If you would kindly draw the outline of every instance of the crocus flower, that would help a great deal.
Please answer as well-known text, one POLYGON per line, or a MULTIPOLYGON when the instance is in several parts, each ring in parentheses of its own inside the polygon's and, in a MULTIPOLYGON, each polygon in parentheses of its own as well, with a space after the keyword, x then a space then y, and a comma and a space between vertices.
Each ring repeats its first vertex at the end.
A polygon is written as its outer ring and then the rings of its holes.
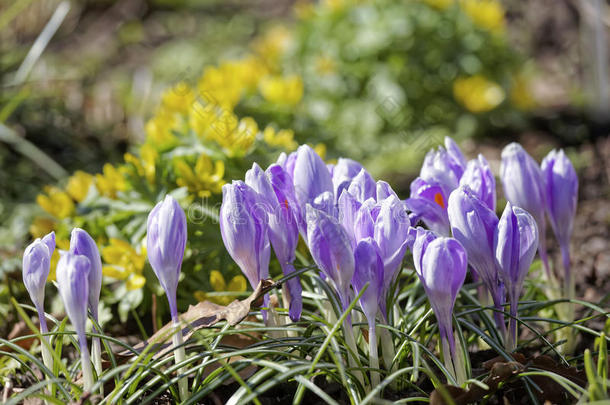
POLYGON ((493 211, 495 212, 496 206, 496 183, 495 178, 487 161, 480 153, 477 159, 469 161, 463 174, 460 180, 460 185, 467 185, 474 193, 481 200, 493 211))
MULTIPOLYGON (((497 310, 501 312, 504 301, 504 294, 495 258, 494 243, 494 235, 497 229, 498 219, 495 213, 466 186, 462 186, 453 192, 449 198, 448 213, 454 238, 460 242, 468 253, 468 262, 477 273, 490 293, 497 310)), ((504 319, 502 313, 495 311, 494 315, 497 326, 501 331, 505 331, 504 319)))
POLYGON ((563 150, 557 151, 553 149, 544 159, 541 165, 544 182, 545 184, 546 206, 552 228, 561 248, 565 273, 565 277, 567 285, 571 282, 569 244, 573 228, 573 223, 577 204, 578 194, 578 178, 572 164, 565 154, 563 150))
POLYGON ((450 227, 447 215, 447 200, 452 191, 458 186, 465 169, 465 158, 455 143, 448 136, 445 140, 447 149, 441 147, 437 150, 431 150, 426 156, 419 175, 411 184, 411 191, 410 198, 406 200, 407 207, 413 212, 413 222, 421 219, 429 228, 441 235, 449 235, 450 227))
POLYGON ((517 206, 523 208, 533 216, 537 223, 540 237, 538 250, 546 272, 550 277, 550 269, 547 255, 545 237, 546 224, 545 221, 545 208, 546 204, 545 187, 541 169, 536 162, 523 148, 519 143, 511 143, 504 148, 502 152, 501 177, 506 198, 513 206, 517 206))
MULTIPOLYGON (((102 264, 100 254, 97 245, 90 235, 82 229, 78 228, 74 228, 71 233, 70 250, 73 254, 82 255, 88 258, 91 266, 88 277, 88 284, 89 288, 88 299, 88 307, 96 323, 99 323, 98 312, 99 300, 102 281, 102 264)), ((92 356, 98 377, 102 373, 101 352, 100 338, 94 337, 92 341, 92 356)), ((95 325, 93 330, 96 331, 95 325)))
POLYGON ((312 256, 315 262, 329 280, 336 290, 344 310, 349 305, 350 285, 355 269, 353 250, 347 233, 343 227, 335 218, 330 216, 324 212, 315 208, 307 204, 306 218, 307 222, 307 243, 312 256))
MULTIPOLYGON (((326 165, 317 153, 312 148, 307 145, 302 145, 297 149, 294 165, 293 181, 295 192, 296 201, 298 202, 301 213, 306 213, 306 204, 313 204, 316 197, 325 192, 333 193, 333 185, 331 177, 326 165)), ((306 216, 302 215, 300 217, 299 230, 304 237, 307 226, 304 220, 306 216)))
POLYGON ((77 255, 72 252, 63 252, 57 264, 57 283, 59 291, 63 301, 66 312, 76 332, 80 348, 85 390, 90 391, 93 384, 93 377, 90 359, 85 332, 87 317, 89 287, 88 283, 89 273, 91 266, 89 259, 85 256, 81 255, 77 255))
POLYGON ((465 372, 456 349, 452 323, 452 315, 457 295, 465 279, 468 259, 466 251, 456 239, 444 237, 436 237, 424 231, 418 231, 413 252, 416 270, 438 321, 440 335, 445 363, 449 371, 453 374, 460 385, 465 379, 465 372))
MULTIPOLYGON (((295 271, 293 263, 295 259, 295 253, 299 235, 295 214, 297 210, 297 205, 291 178, 283 168, 277 164, 270 166, 265 173, 255 162, 252 168, 246 174, 246 184, 253 188, 268 207, 269 224, 268 231, 269 239, 279 261, 284 274, 289 275, 295 271)), ((300 317, 302 309, 302 290, 299 278, 292 278, 286 283, 291 300, 289 314, 293 321, 297 321, 300 317)))
MULTIPOLYGON (((378 304, 382 297, 383 291, 384 266, 378 246, 374 239, 369 237, 359 241, 354 252, 355 270, 352 281, 356 292, 358 293, 363 289, 368 281, 369 285, 360 298, 360 305, 367 319, 369 328, 369 351, 371 362, 370 366, 374 369, 379 369, 376 328, 376 315, 378 311, 378 304)), ((371 372, 371 382, 372 386, 376 386, 379 382, 379 374, 376 372, 371 372)))
POLYGON ((163 201, 158 203, 149 214, 147 224, 147 253, 150 264, 166 294, 169 302, 171 317, 176 323, 178 319, 176 296, 177 287, 187 238, 187 226, 185 213, 175 199, 168 194, 163 201))
POLYGON ((230 255, 240 268, 250 283, 252 288, 256 288, 260 280, 268 277, 268 268, 270 256, 270 244, 268 234, 268 218, 263 206, 257 193, 249 186, 241 181, 232 181, 234 182, 223 186, 223 200, 220 212, 220 227, 222 238, 226 248, 230 255))
POLYGON ((495 252, 501 277, 505 285, 509 297, 511 318, 509 322, 509 330, 507 346, 510 350, 516 349, 517 327, 516 321, 518 300, 523 287, 523 282, 530 267, 538 246, 538 232, 536 223, 533 217, 526 211, 518 207, 513 207, 509 201, 500 219, 494 238, 495 252))
POLYGON ((44 308, 45 285, 50 271, 50 260, 55 248, 55 235, 52 231, 42 239, 38 238, 25 249, 23 257, 23 282, 37 311, 39 319, 41 332, 44 333, 48 332, 44 308))
POLYGON ((398 198, 398 197, 394 191, 388 183, 382 180, 378 180, 376 184, 376 197, 377 201, 381 201, 391 196, 398 198))
POLYGON ((347 189, 358 201, 363 202, 369 199, 376 199, 376 189, 377 185, 371 175, 363 168, 351 181, 347 189))
POLYGON ((356 240, 354 226, 359 211, 362 203, 356 200, 356 198, 346 190, 343 190, 338 199, 338 218, 346 231, 352 244, 352 248, 356 248, 356 240))
MULTIPOLYGON (((168 194, 162 202, 158 203, 149 214, 147 224, 147 253, 150 264, 167 296, 173 323, 177 330, 173 335, 174 357, 176 363, 181 363, 186 357, 183 341, 182 331, 180 327, 177 308, 177 288, 187 237, 187 226, 185 213, 175 199, 168 194)), ((187 379, 183 378, 179 380, 179 390, 181 399, 185 400, 188 395, 187 379)))
POLYGON ((348 187, 353 179, 363 170, 363 166, 358 162, 351 159, 343 158, 339 158, 336 165, 334 165, 332 172, 332 179, 334 194, 337 198, 342 194, 342 191, 348 187))

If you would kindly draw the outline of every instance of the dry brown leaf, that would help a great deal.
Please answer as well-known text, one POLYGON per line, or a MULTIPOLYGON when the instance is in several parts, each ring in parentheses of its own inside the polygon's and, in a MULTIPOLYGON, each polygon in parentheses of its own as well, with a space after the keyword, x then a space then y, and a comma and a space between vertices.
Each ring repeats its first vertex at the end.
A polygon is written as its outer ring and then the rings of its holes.
MULTIPOLYGON (((219 305, 208 301, 204 301, 193 306, 191 305, 188 310, 179 317, 182 325, 182 331, 184 340, 188 340, 196 330, 212 326, 222 320, 226 320, 229 325, 234 326, 241 322, 248 314, 253 307, 261 306, 262 296, 277 286, 271 279, 265 279, 260 281, 258 286, 249 297, 241 301, 235 300, 226 306, 219 305)), ((167 354, 173 349, 170 340, 176 329, 171 321, 163 327, 146 341, 142 342, 134 347, 139 354, 150 345, 154 345, 149 350, 153 355, 154 358, 161 358, 167 354)), ((120 356, 129 357, 134 354, 130 351, 124 351, 117 354, 120 356)))

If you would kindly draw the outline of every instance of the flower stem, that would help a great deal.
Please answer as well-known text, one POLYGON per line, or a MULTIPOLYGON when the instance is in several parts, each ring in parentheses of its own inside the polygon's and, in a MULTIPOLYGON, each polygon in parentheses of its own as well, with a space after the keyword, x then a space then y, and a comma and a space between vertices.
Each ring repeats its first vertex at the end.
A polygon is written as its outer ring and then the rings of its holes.
MULTIPOLYGON (((174 349, 174 359, 176 364, 183 362, 186 358, 185 349, 183 345, 183 339, 181 326, 177 316, 173 320, 173 325, 175 329, 175 332, 172 337, 174 349)), ((188 396, 188 378, 181 378, 178 382, 179 393, 181 401, 185 401, 188 396)), ((181 374, 186 370, 182 367, 178 372, 181 374)))
POLYGON ((364 386, 364 377, 362 373, 358 368, 357 362, 355 356, 357 355, 358 351, 352 327, 351 322, 346 318, 343 323, 344 332, 346 343, 349 349, 348 358, 348 363, 350 368, 354 369, 354 374, 361 384, 364 386))
POLYGON ((381 341, 382 349, 382 354, 384 363, 387 371, 391 374, 393 367, 393 361, 395 356, 395 352, 394 343, 392 339, 391 332, 386 328, 381 327, 379 332, 379 336, 381 341))
POLYGON ((377 342, 376 329, 374 322, 369 325, 369 348, 370 368, 376 371, 371 370, 370 373, 371 384, 371 388, 378 386, 380 381, 380 376, 378 371, 379 367, 379 363, 377 342))
POLYGON ((94 381, 90 357, 85 334, 82 332, 78 334, 78 338, 80 347, 81 361, 81 365, 83 373, 84 387, 84 392, 91 392, 92 386, 93 388, 94 381))
MULTIPOLYGON (((94 337, 92 341, 91 357, 93 361, 94 367, 96 371, 97 376, 99 379, 103 371, 102 367, 101 352, 101 343, 99 337, 94 337)), ((100 393, 103 397, 104 394, 103 389, 103 384, 100 387, 100 393)))

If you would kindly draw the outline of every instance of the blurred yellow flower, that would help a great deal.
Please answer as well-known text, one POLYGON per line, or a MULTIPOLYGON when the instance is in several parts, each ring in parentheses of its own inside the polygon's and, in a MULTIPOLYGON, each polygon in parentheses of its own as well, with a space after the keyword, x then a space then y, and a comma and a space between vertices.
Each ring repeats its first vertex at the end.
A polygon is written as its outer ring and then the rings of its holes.
POLYGON ((213 163, 211 159, 205 154, 201 154, 197 160, 194 170, 182 159, 175 159, 175 165, 178 175, 176 182, 180 187, 186 187, 192 193, 196 193, 200 197, 208 197, 213 193, 220 193, 225 182, 223 179, 225 167, 223 162, 219 160, 213 163))
POLYGON ((39 194, 36 199, 39 206, 45 211, 54 217, 59 219, 63 219, 69 217, 73 213, 75 208, 74 203, 69 194, 54 186, 46 186, 44 190, 46 194, 39 194))
POLYGON ((263 97, 268 101, 278 104, 285 104, 291 106, 297 105, 303 96, 303 83, 300 77, 296 76, 283 77, 279 76, 270 76, 263 79, 260 84, 260 91, 263 97))
POLYGON ((297 0, 295 4, 293 9, 295 14, 297 18, 304 20, 308 19, 315 14, 315 8, 314 3, 309 0, 297 0))
POLYGON ((60 256, 60 250, 69 250, 70 246, 70 240, 65 239, 56 238, 56 248, 53 253, 51 257, 50 264, 50 270, 49 275, 46 282, 56 281, 56 269, 60 256))
POLYGON ((113 199, 117 197, 117 192, 126 190, 127 184, 123 175, 119 169, 108 163, 103 166, 103 174, 96 174, 96 186, 99 192, 103 195, 113 199))
POLYGON ((102 275, 120 280, 127 280, 126 285, 129 290, 133 290, 141 288, 145 285, 146 279, 142 274, 146 261, 146 249, 142 246, 139 252, 135 249, 127 242, 123 240, 115 238, 110 238, 110 244, 101 248, 101 255, 104 262, 102 269, 102 275))
POLYGON ((140 149, 140 158, 130 153, 124 154, 124 159, 126 163, 131 163, 135 168, 138 176, 145 177, 150 184, 155 184, 156 164, 159 156, 157 151, 149 144, 144 144, 140 149))
POLYGON ((191 105, 195 100, 196 94, 190 86, 184 82, 180 82, 163 93, 162 98, 162 106, 169 112, 186 114, 191 105))
POLYGON ((314 146, 313 147, 314 151, 323 159, 325 159, 327 148, 325 144, 323 143, 319 143, 314 146))
POLYGON ((536 106, 536 101, 533 96, 529 88, 530 84, 527 78, 522 75, 517 75, 513 80, 510 95, 511 102, 518 108, 522 110, 530 110, 536 106))
POLYGON ((224 62, 220 67, 228 75, 245 91, 255 91, 261 78, 267 75, 269 71, 267 67, 260 58, 251 56, 235 61, 224 62))
POLYGON ((54 230, 55 222, 49 218, 45 217, 36 217, 30 225, 29 228, 29 232, 33 238, 42 238, 47 234, 54 230))
POLYGON ((198 97, 208 104, 216 105, 228 110, 232 110, 239 101, 245 86, 237 81, 230 69, 221 67, 209 66, 205 70, 197 86, 198 92, 198 97))
POLYGON ((503 6, 498 0, 460 0, 460 4, 465 13, 473 20, 473 22, 482 28, 494 32, 499 33, 504 31, 505 25, 504 15, 505 13, 503 6))
POLYGON ((157 112, 154 117, 149 120, 146 124, 145 129, 147 137, 147 143, 150 143, 160 149, 168 148, 175 144, 176 138, 172 132, 178 125, 178 120, 175 114, 170 112, 163 108, 160 108, 157 112))
MULTIPOLYGON (((247 288, 247 283, 245 277, 241 275, 238 275, 232 278, 228 284, 228 286, 221 272, 217 270, 212 270, 210 273, 210 284, 215 292, 244 292, 247 288)), ((236 299, 234 296, 210 296, 202 291, 195 291, 194 296, 199 302, 207 300, 222 305, 226 305, 236 299)))
POLYGON ((454 4, 455 0, 424 0, 424 2, 433 7, 443 10, 448 8, 452 5, 454 4))
POLYGON ((292 39, 292 33, 284 25, 278 25, 268 30, 261 36, 256 39, 252 42, 252 49, 271 67, 277 66, 280 58, 288 48, 292 39))
POLYGON ((505 98, 505 92, 498 84, 488 79, 481 75, 474 75, 476 76, 457 78, 453 85, 453 91, 455 99, 467 109, 474 113, 480 113, 492 110, 500 104, 505 98))
POLYGON ((93 176, 90 174, 83 171, 77 170, 68 180, 66 187, 66 191, 72 198, 78 202, 83 201, 87 197, 90 187, 93 182, 93 176))
POLYGON ((280 147, 286 151, 290 151, 294 150, 298 147, 298 143, 294 139, 294 133, 292 130, 288 130, 284 129, 277 131, 271 126, 267 126, 263 132, 263 140, 269 145, 275 147, 280 147))

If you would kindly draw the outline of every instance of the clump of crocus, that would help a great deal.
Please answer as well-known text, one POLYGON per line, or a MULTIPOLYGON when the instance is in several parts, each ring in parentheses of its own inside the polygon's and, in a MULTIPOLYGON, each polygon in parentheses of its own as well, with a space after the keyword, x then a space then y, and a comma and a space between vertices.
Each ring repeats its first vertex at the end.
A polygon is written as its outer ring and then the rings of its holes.
MULTIPOLYGON (((87 256, 91 266, 88 276, 88 307, 95 322, 99 324, 98 310, 102 279, 102 264, 100 254, 97 245, 90 235, 84 229, 76 228, 71 231, 70 250, 73 254, 87 256)), ((98 376, 102 374, 101 347, 99 336, 92 339, 92 347, 91 356, 98 376)), ((94 324, 93 330, 98 333, 100 332, 94 324)))
POLYGON ((535 160, 517 143, 511 143, 504 148, 502 152, 501 177, 506 198, 513 206, 517 206, 524 209, 533 216, 537 223, 540 237, 538 250, 548 278, 551 278, 551 271, 549 266, 545 236, 546 225, 545 218, 546 195, 545 190, 545 185, 541 169, 535 160))
POLYGON ((495 259, 494 238, 498 223, 498 219, 495 213, 471 191, 469 187, 464 185, 454 191, 449 198, 448 212, 454 238, 460 242, 468 253, 468 262, 477 273, 490 293, 495 306, 494 317, 497 326, 505 337, 505 326, 503 313, 504 295, 504 288, 499 276, 498 267, 495 259))
MULTIPOLYGON (((40 330, 43 334, 48 332, 44 308, 45 285, 49 274, 51 257, 55 249, 55 234, 52 232, 41 239, 37 239, 33 242, 25 249, 23 259, 23 278, 24 284, 37 311, 40 325, 40 330)), ((41 348, 43 357, 43 361, 46 367, 52 370, 53 366, 53 359, 48 346, 48 338, 44 335, 41 342, 41 348)))
POLYGON ((566 294, 567 298, 573 298, 573 282, 570 270, 570 240, 573 229, 573 224, 578 198, 578 178, 572 164, 563 151, 552 150, 544 159, 541 166, 545 186, 546 202, 547 211, 553 231, 559 243, 562 255, 564 270, 564 280, 566 288, 566 294))
POLYGON ((61 256, 58 262, 56 274, 58 288, 63 301, 66 312, 76 332, 79 344, 85 391, 91 391, 94 381, 85 332, 87 317, 89 286, 88 280, 91 264, 88 258, 82 255, 77 255, 71 252, 62 252, 61 256))
POLYGON ((445 148, 441 147, 436 150, 431 150, 426 156, 419 175, 411 184, 410 198, 406 200, 407 206, 412 213, 414 223, 421 219, 428 228, 440 235, 450 235, 450 226, 447 211, 447 201, 451 193, 458 185, 466 167, 466 161, 458 146, 451 138, 447 137, 445 141, 445 148))
POLYGON ((443 358, 446 367, 460 386, 467 378, 462 355, 458 350, 452 324, 452 315, 457 295, 465 280, 468 260, 466 251, 457 239, 445 237, 437 237, 431 232, 418 228, 415 232, 415 238, 412 249, 415 268, 429 300, 438 322, 443 358))
MULTIPOLYGON (((172 321, 176 329, 173 337, 175 363, 180 363, 186 359, 181 326, 178 315, 177 304, 177 289, 187 237, 186 215, 176 200, 168 194, 163 201, 158 203, 149 214, 147 224, 147 253, 150 264, 166 294, 169 304, 172 321)), ((183 378, 179 380, 179 390, 181 399, 185 400, 188 394, 187 379, 183 378)))
POLYGON ((535 255, 538 245, 538 231, 535 219, 526 211, 518 207, 513 207, 509 201, 500 219, 494 238, 495 252, 501 277, 503 281, 508 295, 510 306, 510 319, 506 347, 510 350, 515 350, 517 342, 517 309, 519 297, 523 288, 523 283, 535 255))

